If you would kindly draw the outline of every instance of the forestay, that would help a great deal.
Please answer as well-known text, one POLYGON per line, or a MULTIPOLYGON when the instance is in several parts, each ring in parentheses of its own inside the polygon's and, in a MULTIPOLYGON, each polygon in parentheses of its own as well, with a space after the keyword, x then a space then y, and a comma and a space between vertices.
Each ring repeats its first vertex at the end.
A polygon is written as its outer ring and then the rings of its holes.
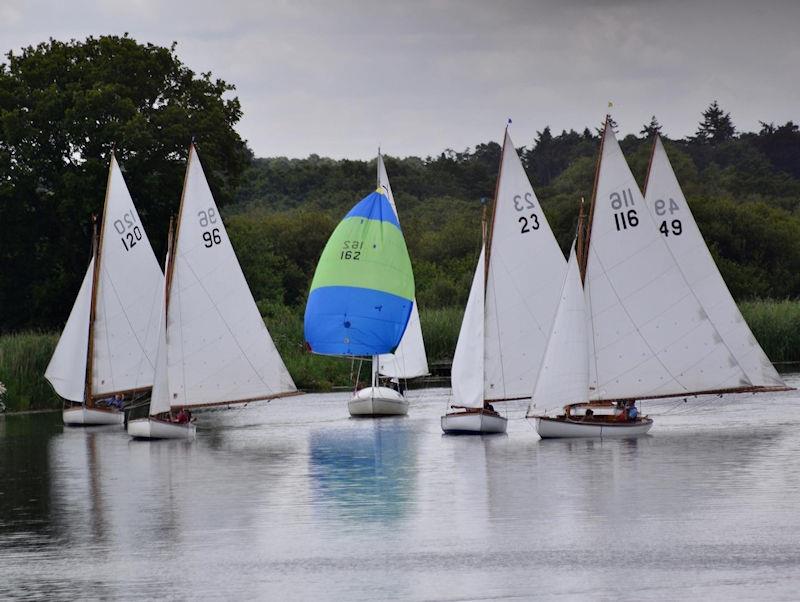
POLYGON ((566 271, 566 262, 535 195, 508 133, 506 131, 491 227, 486 296, 484 396, 488 400, 530 397, 552 325, 566 271))
POLYGON ((83 402, 85 397, 88 344, 88 336, 94 267, 94 258, 89 265, 63 331, 45 373, 45 377, 60 397, 75 402, 83 402))
POLYGON ((395 351, 406 329, 414 300, 414 280, 406 245, 395 213, 383 189, 378 189, 357 203, 335 229, 322 252, 311 286, 304 319, 304 333, 307 346, 315 353, 336 355, 371 356, 395 351))
POLYGON ((451 374, 453 401, 459 405, 479 408, 483 407, 484 337, 485 264, 485 251, 482 247, 474 275, 452 363, 451 374))
POLYGON ((724 342, 754 386, 781 387, 785 384, 750 331, 728 289, 698 228, 675 175, 660 138, 656 136, 645 192, 645 201, 685 280, 694 292, 709 320, 720 334, 724 342))
POLYGON ((570 404, 588 401, 589 371, 588 338, 586 309, 579 265, 577 259, 574 245, 568 263, 566 275, 561 292, 560 300, 532 397, 533 407, 537 408, 540 412, 570 404))
MULTIPOLYGON (((417 303, 415 299, 404 334, 394 354, 384 354, 379 356, 379 373, 384 376, 395 378, 412 378, 425 375, 429 373, 417 303)), ((377 161, 378 181, 379 188, 383 189, 391 206, 399 220, 399 216, 389 180, 381 154, 379 152, 377 161)))
POLYGON ((295 391, 295 386, 270 336, 246 282, 213 198, 195 149, 191 145, 177 231, 170 287, 167 326, 167 346, 168 374, 171 406, 195 406, 269 398, 295 391))
POLYGON ((590 352, 590 385, 593 398, 608 399, 669 395, 750 386, 751 382, 717 330, 678 267, 652 214, 646 208, 641 194, 611 129, 605 128, 592 212, 585 286, 587 305, 591 321, 590 352))
POLYGON ((112 154, 98 249, 99 272, 97 281, 95 318, 93 326, 92 395, 96 396, 121 391, 151 387, 153 383, 161 295, 163 291, 163 275, 133 203, 116 160, 112 154))

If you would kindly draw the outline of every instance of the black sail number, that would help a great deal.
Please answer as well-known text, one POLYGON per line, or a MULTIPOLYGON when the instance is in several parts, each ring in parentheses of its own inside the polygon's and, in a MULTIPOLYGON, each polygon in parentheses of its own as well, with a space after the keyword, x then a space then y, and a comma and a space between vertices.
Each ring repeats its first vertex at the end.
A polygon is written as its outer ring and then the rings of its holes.
POLYGON ((204 247, 210 248, 216 244, 217 245, 221 243, 222 241, 219 229, 218 228, 214 228, 209 231, 204 231, 202 236, 204 241, 204 247))
POLYGON ((539 229, 540 225, 537 214, 531 213, 529 217, 523 216, 519 217, 518 221, 521 225, 521 233, 527 233, 539 229))
POLYGON ((130 251, 144 237, 141 229, 137 223, 137 215, 132 211, 128 211, 123 214, 121 218, 113 221, 113 226, 115 230, 119 235, 125 251, 130 251))
MULTIPOLYGON (((201 228, 206 228, 211 225, 219 223, 219 218, 215 207, 209 207, 208 209, 197 212, 198 222, 201 228)), ((222 240, 219 228, 215 227, 202 232, 202 238, 204 242, 204 247, 209 248, 221 244, 222 240)))

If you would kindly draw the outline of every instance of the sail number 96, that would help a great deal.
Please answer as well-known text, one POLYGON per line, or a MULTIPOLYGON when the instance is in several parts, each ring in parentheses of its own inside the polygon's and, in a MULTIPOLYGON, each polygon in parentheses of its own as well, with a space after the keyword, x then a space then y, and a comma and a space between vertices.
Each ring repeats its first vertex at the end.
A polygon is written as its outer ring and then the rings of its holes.
MULTIPOLYGON (((528 211, 535 208, 535 204, 533 198, 532 193, 527 192, 523 195, 513 195, 513 201, 514 207, 517 212, 528 211)), ((520 216, 517 223, 521 224, 521 233, 527 233, 539 229, 540 225, 537 213, 532 212, 527 216, 520 216)))
MULTIPOLYGON (((198 211, 197 215, 199 224, 201 228, 206 228, 211 225, 215 224, 219 222, 219 218, 214 207, 210 207, 206 210, 198 211)), ((214 227, 210 229, 202 231, 202 238, 206 249, 222 243, 220 228, 214 227)))
POLYGON ((138 242, 142 240, 142 232, 140 228, 136 223, 136 214, 130 211, 124 213, 121 219, 114 220, 113 225, 114 228, 120 236, 120 239, 126 251, 131 250, 138 242))

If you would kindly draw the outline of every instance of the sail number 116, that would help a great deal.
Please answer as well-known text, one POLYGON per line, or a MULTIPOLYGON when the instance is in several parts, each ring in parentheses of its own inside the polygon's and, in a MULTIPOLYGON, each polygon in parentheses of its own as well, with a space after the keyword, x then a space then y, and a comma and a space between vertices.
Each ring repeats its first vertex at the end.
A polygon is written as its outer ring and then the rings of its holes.
POLYGON ((615 211, 614 216, 615 225, 617 231, 625 230, 629 228, 636 228, 639 224, 639 220, 637 212, 634 207, 634 201, 632 193, 630 189, 626 189, 619 193, 615 191, 609 195, 612 209, 615 211))

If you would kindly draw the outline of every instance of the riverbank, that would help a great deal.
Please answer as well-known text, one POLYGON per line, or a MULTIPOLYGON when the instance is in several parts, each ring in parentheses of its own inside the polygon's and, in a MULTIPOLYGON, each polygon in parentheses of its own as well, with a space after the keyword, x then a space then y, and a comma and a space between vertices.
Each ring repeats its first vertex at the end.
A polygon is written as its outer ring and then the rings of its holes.
MULTIPOLYGON (((362 379, 371 372, 369 362, 350 361, 344 358, 320 356, 307 353, 303 345, 303 309, 264 304, 260 308, 276 344, 298 388, 307 391, 329 391, 336 387, 348 387, 360 372, 362 379)), ((61 408, 62 402, 42 376, 58 339, 58 333, 23 332, 0 336, 0 379, 8 388, 4 400, 9 412, 13 412, 61 408)), ((777 363, 792 362, 800 360, 800 301, 757 300, 740 303, 741 311, 756 337, 772 361, 777 363)), ((420 308, 420 316, 429 364, 446 364, 451 361, 459 332, 463 310, 460 306, 435 309, 420 308)))

